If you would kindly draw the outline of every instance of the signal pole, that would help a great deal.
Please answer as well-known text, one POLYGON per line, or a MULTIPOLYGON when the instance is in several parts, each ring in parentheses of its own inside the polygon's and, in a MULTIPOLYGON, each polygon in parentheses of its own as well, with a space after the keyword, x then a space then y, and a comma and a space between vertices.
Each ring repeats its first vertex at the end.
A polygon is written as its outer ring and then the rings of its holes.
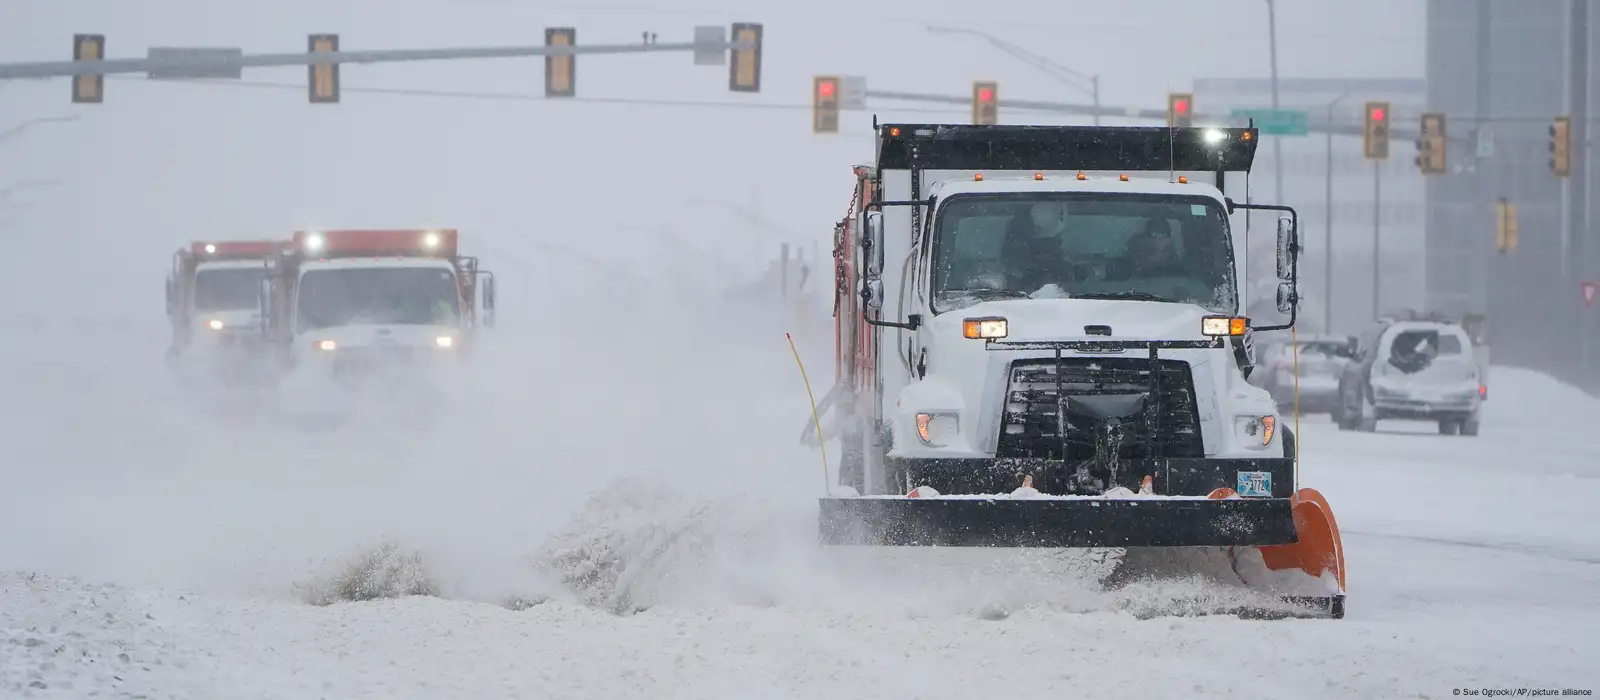
POLYGON ((1381 271, 1382 260, 1381 255, 1381 180, 1380 176, 1383 160, 1373 160, 1373 190, 1374 194, 1373 207, 1373 262, 1374 266, 1372 280, 1372 319, 1375 321, 1381 317, 1380 293, 1381 271))
POLYGON ((1364 132, 1364 156, 1373 162, 1373 184, 1374 188, 1373 215, 1372 320, 1376 320, 1381 316, 1380 296, 1381 274, 1381 246, 1380 242, 1381 224, 1381 165, 1389 158, 1390 144, 1390 103, 1382 101, 1366 102, 1364 132))
POLYGON ((1333 167, 1334 153, 1331 126, 1334 120, 1334 111, 1337 105, 1349 96, 1348 91, 1330 102, 1327 107, 1330 130, 1326 137, 1325 184, 1325 245, 1324 332, 1333 334, 1334 322, 1333 290, 1334 286, 1333 188, 1333 167))

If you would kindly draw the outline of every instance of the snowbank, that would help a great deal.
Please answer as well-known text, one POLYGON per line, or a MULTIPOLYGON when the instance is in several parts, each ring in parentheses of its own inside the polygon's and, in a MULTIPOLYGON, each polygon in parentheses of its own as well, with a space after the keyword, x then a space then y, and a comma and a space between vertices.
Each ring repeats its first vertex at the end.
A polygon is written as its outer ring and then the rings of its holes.
POLYGON ((1559 427, 1565 429, 1583 425, 1593 425, 1600 412, 1600 399, 1590 395, 1578 388, 1544 373, 1522 368, 1495 366, 1489 370, 1489 399, 1483 406, 1485 427, 1504 425, 1535 429, 1559 427))

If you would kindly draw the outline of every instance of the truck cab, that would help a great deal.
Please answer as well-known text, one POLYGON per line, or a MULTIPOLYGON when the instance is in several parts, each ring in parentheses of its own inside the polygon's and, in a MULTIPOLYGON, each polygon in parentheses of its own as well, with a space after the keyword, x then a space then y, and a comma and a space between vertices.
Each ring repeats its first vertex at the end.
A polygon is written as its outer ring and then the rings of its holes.
POLYGON ((173 334, 168 356, 175 360, 190 352, 219 354, 223 351, 253 346, 259 341, 261 324, 258 312, 258 291, 267 271, 266 261, 287 246, 287 241, 199 241, 174 253, 171 271, 166 281, 166 307, 173 334))
POLYGON ((462 352, 470 350, 478 327, 494 325, 494 280, 491 272, 479 269, 476 257, 458 255, 458 232, 452 229, 302 231, 294 234, 292 249, 269 263, 270 272, 259 293, 266 335, 273 347, 275 363, 282 377, 317 384, 333 383, 360 384, 376 375, 407 376, 455 363, 462 352))
POLYGON ((1256 326, 1245 316, 1247 209, 1278 210, 1279 310, 1294 315, 1295 216, 1292 208, 1242 204, 1255 149, 1255 129, 924 125, 879 125, 876 163, 857 168, 857 209, 836 228, 840 276, 840 384, 848 419, 838 422, 845 445, 840 484, 863 494, 902 494, 923 485, 945 493, 1000 494, 1022 486, 1060 495, 1100 495, 1117 488, 1199 496, 1224 487, 1284 497, 1294 489, 1293 446, 1270 394, 1249 384, 1252 332, 1289 326, 1256 326))

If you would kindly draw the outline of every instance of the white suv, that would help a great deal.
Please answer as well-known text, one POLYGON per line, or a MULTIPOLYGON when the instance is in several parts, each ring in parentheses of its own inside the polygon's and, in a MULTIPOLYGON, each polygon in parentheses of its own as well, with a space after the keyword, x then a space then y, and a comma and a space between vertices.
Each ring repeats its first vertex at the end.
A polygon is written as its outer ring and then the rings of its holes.
POLYGON ((1368 330, 1358 340, 1355 359, 1343 369, 1339 383, 1339 399, 1333 413, 1340 430, 1374 431, 1379 419, 1401 419, 1437 422, 1441 435, 1478 435, 1480 408, 1485 389, 1471 336, 1458 324, 1435 320, 1384 320, 1368 330))

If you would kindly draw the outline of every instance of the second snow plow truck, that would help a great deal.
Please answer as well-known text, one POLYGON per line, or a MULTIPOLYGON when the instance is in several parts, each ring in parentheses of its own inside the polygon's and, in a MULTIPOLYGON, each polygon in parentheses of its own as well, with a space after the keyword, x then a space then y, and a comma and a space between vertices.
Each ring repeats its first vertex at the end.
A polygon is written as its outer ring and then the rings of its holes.
POLYGON ((278 407, 282 412, 334 424, 354 414, 363 397, 375 398, 372 406, 432 417, 444 397, 440 388, 449 384, 463 353, 471 353, 479 326, 493 326, 495 293, 493 273, 479 268, 477 257, 458 254, 458 232, 453 229, 300 231, 294 234, 292 249, 268 261, 267 281, 259 294, 266 339, 272 351, 278 407))
POLYGON ((858 167, 851 211, 835 228, 838 382, 825 401, 824 427, 843 443, 838 489, 819 503, 821 543, 834 546, 1100 548, 1121 552, 1124 561, 1225 560, 1227 583, 1269 594, 1273 614, 1344 617, 1345 568, 1339 532, 1329 505, 1316 490, 1300 487, 1294 438, 1268 393, 1249 384, 1252 332, 1292 328, 1296 298, 1297 216, 1290 207, 1243 204, 1259 132, 1253 128, 1203 128, 876 124, 876 163, 858 167), (1254 327, 1243 315, 1249 209, 1276 211, 1277 308, 1288 316, 1288 325, 1254 327))
POLYGON ((166 357, 176 367, 199 372, 190 378, 194 386, 254 386, 265 378, 266 360, 262 348, 257 299, 267 260, 288 246, 288 242, 259 240, 195 242, 173 254, 172 269, 166 281, 166 309, 172 328, 172 339, 166 357))

